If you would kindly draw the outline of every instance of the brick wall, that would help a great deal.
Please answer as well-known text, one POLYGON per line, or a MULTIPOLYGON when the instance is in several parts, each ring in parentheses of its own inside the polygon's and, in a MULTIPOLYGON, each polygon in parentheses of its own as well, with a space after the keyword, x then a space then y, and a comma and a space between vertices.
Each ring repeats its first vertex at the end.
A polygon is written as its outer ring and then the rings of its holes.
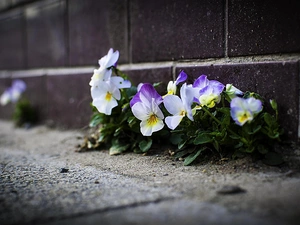
MULTIPOLYGON (((79 128, 87 125, 91 114, 89 105, 91 101, 88 84, 94 68, 98 67, 97 62, 111 47, 120 51, 119 66, 128 73, 135 84, 142 82, 156 82, 161 81, 165 84, 183 69, 189 74, 191 80, 202 74, 208 75, 210 79, 216 78, 225 83, 232 83, 244 90, 253 90, 266 97, 277 99, 280 106, 281 121, 290 138, 296 140, 298 136, 299 116, 299 72, 300 50, 300 1, 296 0, 276 1, 272 0, 252 0, 248 1, 238 0, 161 0, 157 1, 135 0, 1 0, 0 8, 0 93, 10 84, 12 79, 21 78, 28 84, 27 96, 39 110, 41 121, 69 128, 79 128)), ((10 105, 0 108, 0 118, 9 119, 13 107, 10 105)))

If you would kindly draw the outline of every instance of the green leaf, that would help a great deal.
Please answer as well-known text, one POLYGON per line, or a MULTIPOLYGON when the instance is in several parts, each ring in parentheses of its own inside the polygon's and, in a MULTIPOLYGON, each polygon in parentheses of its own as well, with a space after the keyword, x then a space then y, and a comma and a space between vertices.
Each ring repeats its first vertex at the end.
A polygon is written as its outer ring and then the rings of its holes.
POLYGON ((264 121, 266 122, 269 127, 273 127, 271 126, 275 123, 273 122, 276 122, 275 118, 272 117, 269 113, 265 113, 264 116, 264 121))
POLYGON ((182 135, 180 134, 175 134, 177 133, 171 135, 170 139, 169 139, 172 144, 177 145, 182 141, 182 135))
POLYGON ((126 144, 122 143, 119 139, 116 139, 112 140, 112 145, 109 150, 109 154, 111 155, 115 155, 120 154, 125 151, 130 147, 130 144, 126 144))
POLYGON ((198 145, 212 142, 213 140, 211 136, 206 133, 199 133, 197 137, 194 139, 193 143, 196 145, 198 145))
POLYGON ((240 139, 240 136, 233 134, 229 135, 229 137, 233 139, 238 140, 240 139))
POLYGON ((214 139, 213 144, 214 148, 218 151, 219 151, 219 142, 218 141, 214 139))
POLYGON ((152 144, 152 140, 150 137, 149 139, 141 141, 139 144, 139 147, 142 152, 146 152, 151 148, 152 144))
POLYGON ((236 149, 242 147, 244 145, 243 142, 239 142, 238 144, 233 147, 236 148, 236 149))
POLYGON ((101 123, 102 123, 103 119, 103 115, 102 115, 99 113, 95 114, 94 114, 89 124, 90 127, 95 127, 101 123))
POLYGON ((131 97, 135 95, 137 92, 137 87, 133 86, 131 86, 131 87, 126 89, 126 92, 127 96, 131 97))
POLYGON ((186 149, 183 150, 175 152, 174 157, 178 159, 179 158, 183 157, 188 154, 191 153, 186 149))
POLYGON ((134 116, 130 116, 132 117, 129 117, 127 121, 129 126, 130 127, 134 126, 136 122, 136 118, 134 116))
POLYGON ((277 103, 274 99, 271 99, 270 102, 270 104, 273 110, 276 111, 277 111, 278 108, 277 103))
POLYGON ((206 147, 203 147, 199 149, 200 150, 195 151, 191 154, 185 158, 184 162, 184 166, 187 166, 191 164, 200 154, 200 153, 206 149, 206 147))
POLYGON ((178 144, 178 149, 182 149, 186 144, 188 141, 189 140, 185 140, 181 142, 178 144))
POLYGON ((267 154, 269 150, 268 148, 263 145, 258 145, 257 149, 259 152, 259 153, 263 154, 267 154))
POLYGON ((257 133, 262 127, 263 126, 259 125, 255 128, 253 128, 253 129, 248 131, 247 133, 251 135, 257 133))
POLYGON ((279 132, 269 131, 268 135, 271 139, 275 139, 279 138, 280 134, 279 132))
POLYGON ((161 82, 155 82, 157 83, 153 83, 153 87, 155 88, 161 85, 163 83, 161 82))
POLYGON ((118 127, 114 132, 114 136, 116 137, 117 136, 122 132, 123 128, 124 127, 118 127))

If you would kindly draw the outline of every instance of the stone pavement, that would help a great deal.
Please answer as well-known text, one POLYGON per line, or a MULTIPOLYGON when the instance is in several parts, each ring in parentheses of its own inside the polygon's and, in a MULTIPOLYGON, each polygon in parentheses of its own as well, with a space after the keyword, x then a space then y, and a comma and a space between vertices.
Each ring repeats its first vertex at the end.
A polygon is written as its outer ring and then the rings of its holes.
POLYGON ((161 152, 146 156, 130 153, 117 156, 109 156, 108 151, 94 151, 82 153, 75 152, 76 146, 82 142, 83 132, 77 131, 59 131, 40 126, 29 129, 15 129, 10 122, 0 121, 0 224, 41 224, 45 225, 64 224, 194 224, 244 224, 255 225, 300 224, 300 175, 297 170, 289 170, 276 167, 267 167, 257 163, 248 164, 244 161, 229 162, 219 165, 210 163, 184 167, 180 161, 175 161, 161 152), (233 189, 240 187, 243 191, 233 189), (228 185, 231 189, 225 189, 228 185))

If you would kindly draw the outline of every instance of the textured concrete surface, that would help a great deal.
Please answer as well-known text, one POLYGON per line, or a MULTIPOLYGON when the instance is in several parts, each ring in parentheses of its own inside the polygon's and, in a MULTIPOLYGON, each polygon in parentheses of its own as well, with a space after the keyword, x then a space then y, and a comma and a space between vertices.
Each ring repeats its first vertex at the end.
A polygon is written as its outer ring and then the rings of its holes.
POLYGON ((258 162, 250 162, 245 159, 241 160, 218 163, 201 163, 185 168, 180 161, 175 161, 164 153, 166 149, 157 150, 152 154, 145 156, 130 153, 117 156, 109 156, 108 151, 94 151, 82 153, 75 152, 76 146, 82 142, 83 132, 51 130, 43 126, 35 127, 28 130, 22 129, 15 129, 11 123, 0 120, 0 224, 129 224, 248 224, 252 225, 261 224, 299 224, 300 214, 300 175, 296 169, 290 169, 287 165, 280 167, 268 167, 258 162), (242 192, 231 194, 229 189, 224 189, 227 185, 242 188, 242 192))

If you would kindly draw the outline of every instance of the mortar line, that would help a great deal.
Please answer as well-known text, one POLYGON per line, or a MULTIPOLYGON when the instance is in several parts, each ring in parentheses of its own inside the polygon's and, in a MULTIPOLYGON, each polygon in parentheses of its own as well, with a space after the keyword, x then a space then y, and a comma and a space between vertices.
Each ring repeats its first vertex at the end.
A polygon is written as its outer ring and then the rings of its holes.
POLYGON ((224 54, 225 58, 228 58, 228 18, 229 14, 228 9, 228 0, 225 0, 224 15, 224 42, 225 40, 224 47, 224 54))
POLYGON ((127 45, 128 49, 128 61, 130 65, 132 62, 132 50, 131 33, 131 13, 130 6, 131 8, 130 2, 131 1, 127 0, 127 41, 128 47, 127 45))
MULTIPOLYGON (((213 58, 198 60, 192 60, 170 61, 160 62, 146 63, 124 64, 118 66, 119 69, 124 70, 140 70, 153 69, 166 68, 171 67, 173 75, 177 75, 175 73, 177 67, 205 66, 212 65, 224 65, 251 64, 269 62, 278 62, 278 63, 286 61, 300 61, 300 53, 295 53, 291 54, 273 54, 267 55, 245 56, 238 57, 220 58, 213 58)), ((37 76, 44 75, 54 76, 52 75, 64 75, 81 74, 85 73, 88 74, 92 74, 95 67, 93 66, 83 66, 81 67, 70 67, 48 68, 27 69, 21 70, 0 70, 0 78, 7 77, 10 73, 12 78, 37 76)))
POLYGON ((22 17, 23 22, 22 23, 23 27, 22 31, 24 40, 22 40, 24 48, 24 53, 23 51, 24 59, 24 64, 25 68, 28 68, 29 64, 29 60, 28 43, 28 32, 27 25, 28 27, 27 18, 27 10, 26 6, 23 6, 22 10, 22 14, 23 18, 22 17))
POLYGON ((69 0, 67 0, 63 3, 65 3, 65 9, 64 22, 65 30, 64 28, 65 34, 65 38, 64 36, 65 44, 65 52, 66 56, 67 56, 65 60, 64 65, 70 65, 71 62, 70 57, 70 38, 69 21, 69 0))

